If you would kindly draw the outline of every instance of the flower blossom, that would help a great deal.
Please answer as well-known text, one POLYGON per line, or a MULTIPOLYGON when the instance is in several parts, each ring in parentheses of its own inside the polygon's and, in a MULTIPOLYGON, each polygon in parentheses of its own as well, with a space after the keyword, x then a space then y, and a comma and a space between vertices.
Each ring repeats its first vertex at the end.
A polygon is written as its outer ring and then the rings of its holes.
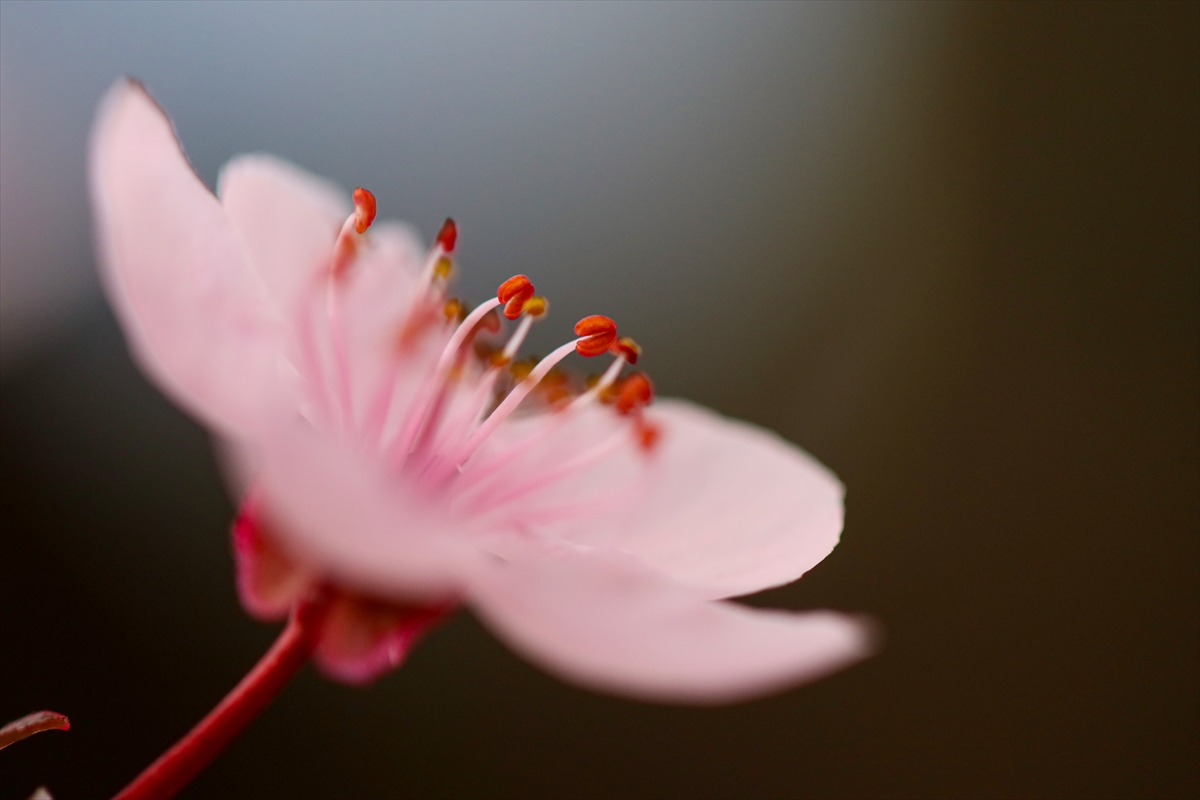
POLYGON ((361 188, 351 197, 276 157, 238 156, 221 170, 215 196, 191 170, 165 114, 138 83, 123 80, 103 102, 92 137, 90 175, 102 275, 134 355, 154 382, 253 466, 254 476, 233 527, 239 595, 250 615, 280 619, 301 599, 322 593, 329 605, 314 658, 334 678, 362 684, 401 662, 419 635, 455 608, 469 607, 503 642, 553 674, 584 687, 657 702, 720 703, 745 699, 825 676, 868 655, 870 626, 862 617, 829 611, 755 610, 727 599, 792 582, 823 559, 836 546, 842 526, 842 486, 824 466, 772 433, 680 400, 654 400, 650 379, 632 369, 641 350, 606 316, 585 317, 565 343, 537 362, 519 359, 523 339, 548 308, 527 276, 514 276, 473 310, 447 295, 458 233, 450 220, 427 252, 403 225, 375 222, 375 198, 361 188), (559 366, 572 353, 602 361, 600 376, 583 385, 559 366))

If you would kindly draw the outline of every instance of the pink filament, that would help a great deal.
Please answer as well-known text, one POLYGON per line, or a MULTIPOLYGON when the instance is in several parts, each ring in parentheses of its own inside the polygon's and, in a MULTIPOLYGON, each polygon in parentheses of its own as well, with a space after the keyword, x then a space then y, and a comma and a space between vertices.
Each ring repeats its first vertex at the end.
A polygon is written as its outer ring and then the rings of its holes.
POLYGON ((493 297, 479 306, 467 316, 455 331, 443 351, 433 375, 418 394, 414 403, 397 437, 391 447, 393 458, 402 463, 407 457, 435 398, 444 390, 447 377, 461 346, 470 333, 489 311, 501 305, 500 301, 493 297))
POLYGON ((474 431, 461 448, 448 462, 456 467, 465 462, 496 428, 502 422, 511 414, 525 397, 539 384, 555 365, 575 350, 576 339, 557 348, 539 362, 530 374, 513 389, 485 421, 474 431))

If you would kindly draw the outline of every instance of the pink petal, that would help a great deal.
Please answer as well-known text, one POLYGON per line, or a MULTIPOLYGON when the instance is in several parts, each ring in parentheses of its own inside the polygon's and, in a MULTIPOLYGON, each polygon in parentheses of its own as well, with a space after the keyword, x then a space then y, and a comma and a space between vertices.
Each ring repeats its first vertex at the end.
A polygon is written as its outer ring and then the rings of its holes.
MULTIPOLYGON (((223 167, 218 182, 218 194, 256 270, 262 277, 281 314, 298 330, 311 325, 320 340, 329 338, 326 304, 327 274, 336 237, 351 208, 348 195, 332 184, 272 155, 254 154, 237 157, 223 167)), ((388 375, 402 325, 411 315, 411 305, 423 257, 421 245, 410 228, 394 222, 378 221, 361 241, 357 257, 336 286, 340 323, 346 346, 355 416, 361 421, 388 375)), ((295 364, 306 363, 298 337, 287 351, 295 364)), ((323 366, 329 381, 336 372, 331 363, 323 366)), ((402 369, 396 379, 403 381, 406 375, 402 369)))
POLYGON ((237 577, 238 593, 244 609, 252 616, 265 622, 286 618, 297 600, 307 593, 314 584, 313 576, 279 544, 276 536, 266 526, 257 492, 252 492, 243 502, 232 528, 237 577))
POLYGON ((264 154, 238 156, 223 167, 218 178, 218 195, 253 265, 261 276, 281 312, 290 319, 296 314, 305 282, 312 280, 320 269, 328 264, 339 229, 351 210, 348 195, 332 185, 279 158, 264 154))
POLYGON ((330 677, 355 685, 366 684, 400 665, 420 637, 448 613, 449 608, 437 607, 402 606, 339 591, 330 601, 330 606, 314 656, 317 666, 330 677))
POLYGON ((460 592, 463 574, 480 555, 467 525, 448 515, 444 505, 407 490, 408 481, 387 473, 373 457, 342 446, 312 430, 304 420, 290 420, 270 437, 260 451, 262 499, 285 546, 309 563, 320 564, 323 576, 342 586, 386 599, 423 605, 451 600, 460 592))
POLYGON ((639 490, 623 503, 615 493, 610 512, 546 528, 546 533, 584 544, 603 544, 626 550, 683 583, 700 588, 709 598, 736 596, 791 582, 823 560, 837 544, 842 527, 844 489, 835 476, 809 455, 772 432, 724 417, 683 400, 660 400, 646 412, 664 432, 646 470, 628 457, 618 458, 580 477, 578 490, 566 485, 553 488, 562 499, 595 491, 594 486, 625 487, 635 477, 639 490))
POLYGON ((260 470, 256 460, 257 450, 235 439, 215 435, 210 438, 217 466, 230 496, 236 498, 246 496, 253 486, 260 470))
POLYGON ((434 323, 419 342, 404 342, 406 330, 417 321, 415 302, 423 257, 421 245, 409 227, 390 221, 380 221, 368 231, 369 244, 359 249, 360 256, 350 267, 338 290, 341 318, 345 333, 356 419, 364 419, 388 376, 397 382, 394 405, 402 409, 414 390, 418 375, 427 375, 450 332, 442 332, 441 302, 436 304, 434 323))
POLYGON ((110 297, 124 325, 128 341, 144 367, 173 398, 209 424, 230 433, 248 434, 258 426, 269 398, 277 389, 281 331, 263 284, 247 264, 237 237, 221 206, 189 167, 167 117, 139 84, 123 80, 112 88, 102 104, 91 137, 90 178, 99 255, 110 297))
POLYGON ((553 553, 529 548, 479 572, 469 594, 474 609, 493 630, 522 654, 567 681, 594 689, 649 701, 712 704, 741 701, 821 678, 866 657, 871 649, 870 623, 863 618, 827 611, 797 613, 754 610, 727 602, 704 600, 691 591, 665 580, 632 558, 607 551, 561 550, 553 553))
POLYGON ((360 249, 359 256, 349 268, 343 295, 348 323, 361 324, 368 331, 386 330, 390 334, 395 335, 410 310, 424 258, 423 249, 414 231, 402 223, 384 220, 376 222, 367 233, 368 244, 360 249))

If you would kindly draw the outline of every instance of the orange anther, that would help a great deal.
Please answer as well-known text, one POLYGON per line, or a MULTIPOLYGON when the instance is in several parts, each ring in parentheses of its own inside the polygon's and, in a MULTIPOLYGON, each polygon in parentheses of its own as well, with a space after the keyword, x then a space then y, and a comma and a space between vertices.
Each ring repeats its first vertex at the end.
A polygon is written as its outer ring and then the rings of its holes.
POLYGON ((363 234, 372 224, 376 216, 377 206, 375 197, 371 192, 359 186, 353 193, 353 200, 355 208, 355 229, 358 234, 363 234))
POLYGON ((650 403, 653 397, 653 388, 648 378, 642 373, 633 373, 622 383, 617 400, 617 409, 620 414, 628 414, 650 403))
POLYGON ((611 319, 602 315, 594 315, 581 319, 573 329, 578 336, 591 336, 600 335, 611 336, 615 342, 617 328, 616 323, 611 319))
POLYGON ((503 303, 507 303, 513 298, 521 294, 533 291, 533 285, 526 275, 519 274, 510 278, 501 284, 497 291, 497 298, 503 303))
POLYGON ((506 304, 504 310, 504 316, 510 320, 514 320, 520 317, 525 304, 525 300, 523 296, 513 296, 506 304))
POLYGON ((517 275, 510 278, 500 285, 497 292, 497 298, 505 305, 504 314, 507 319, 514 320, 520 316, 527 302, 533 299, 535 290, 533 285, 525 275, 517 275))
POLYGON ((632 365, 636 364, 641 353, 641 347, 632 339, 628 337, 621 337, 611 346, 611 352, 624 358, 626 362, 632 365))
POLYGON ((438 243, 446 253, 452 253, 455 248, 457 237, 457 231, 456 224, 452 218, 447 218, 436 238, 437 245, 438 243))
POLYGON ((450 258, 443 256, 439 258, 434 267, 434 275, 440 279, 445 279, 449 277, 453 271, 453 263, 450 258))
POLYGON ((576 351, 586 357, 598 356, 609 350, 617 340, 617 327, 614 321, 604 315, 593 315, 580 320, 576 325, 574 330, 577 336, 585 337, 576 342, 576 351))

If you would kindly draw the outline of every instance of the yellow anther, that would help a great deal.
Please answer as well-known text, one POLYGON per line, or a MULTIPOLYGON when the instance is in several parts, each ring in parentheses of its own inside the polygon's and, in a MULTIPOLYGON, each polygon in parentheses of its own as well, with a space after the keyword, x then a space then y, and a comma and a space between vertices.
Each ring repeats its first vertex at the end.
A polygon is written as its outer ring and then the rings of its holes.
POLYGON ((464 304, 456 298, 452 298, 446 302, 443 308, 443 314, 448 321, 460 321, 465 318, 467 312, 464 304))
POLYGON ((510 372, 514 379, 520 381, 527 377, 532 371, 538 362, 537 358, 528 358, 512 362, 509 368, 510 372))
POLYGON ((453 271, 453 262, 449 257, 443 256, 437 260, 434 269, 434 276, 442 280, 449 278, 453 271))
POLYGON ((522 310, 525 315, 536 318, 545 314, 548 310, 548 302, 546 298, 541 296, 534 296, 525 302, 522 310))

